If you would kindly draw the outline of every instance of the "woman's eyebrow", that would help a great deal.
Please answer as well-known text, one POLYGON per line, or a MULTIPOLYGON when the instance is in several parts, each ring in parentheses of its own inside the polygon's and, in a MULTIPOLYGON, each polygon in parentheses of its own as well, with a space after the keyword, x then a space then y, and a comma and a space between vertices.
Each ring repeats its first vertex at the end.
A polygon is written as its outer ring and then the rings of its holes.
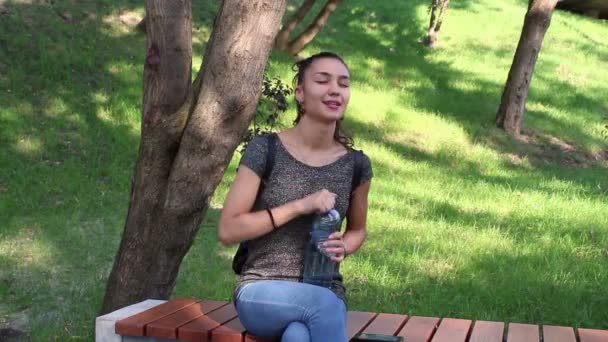
MULTIPOLYGON (((319 75, 329 77, 333 76, 332 75, 331 73, 320 71, 322 72, 316 72, 315 75, 319 75)), ((337 77, 339 78, 342 79, 350 79, 349 75, 341 75, 337 77)))

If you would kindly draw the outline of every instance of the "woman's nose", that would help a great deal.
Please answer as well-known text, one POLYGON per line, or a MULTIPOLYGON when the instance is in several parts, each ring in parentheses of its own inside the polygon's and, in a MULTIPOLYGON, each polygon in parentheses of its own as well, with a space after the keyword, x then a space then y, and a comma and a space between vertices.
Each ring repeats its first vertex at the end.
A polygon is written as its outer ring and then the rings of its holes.
POLYGON ((335 82, 330 82, 329 94, 332 95, 339 95, 339 85, 335 82))

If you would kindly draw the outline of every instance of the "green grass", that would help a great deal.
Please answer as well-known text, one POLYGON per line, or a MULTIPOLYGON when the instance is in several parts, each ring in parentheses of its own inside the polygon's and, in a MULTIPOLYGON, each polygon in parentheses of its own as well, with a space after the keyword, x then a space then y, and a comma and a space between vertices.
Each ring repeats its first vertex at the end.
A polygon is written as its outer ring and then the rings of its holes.
MULTIPOLYGON (((607 163, 591 161, 591 155, 607 148, 601 133, 608 107, 606 23, 556 11, 538 61, 528 101, 524 127, 532 134, 528 142, 510 139, 492 125, 523 20, 525 0, 483 0, 454 2, 446 17, 438 50, 428 51, 419 42, 425 30, 428 1, 387 1, 353 0, 344 3, 305 54, 331 49, 345 56, 353 72, 353 95, 345 123, 359 146, 372 158, 375 173, 369 209, 369 237, 363 248, 343 264, 350 309, 608 329, 608 272, 607 163), (570 152, 561 151, 559 146, 569 146, 570 152)), ((92 340, 94 324, 126 215, 132 173, 139 139, 144 37, 120 21, 121 12, 144 12, 139 1, 102 0, 77 6, 71 1, 55 1, 53 6, 26 1, 8 1, 3 5, 10 12, 0 16, 0 328, 12 324, 29 332, 33 340, 92 340)), ((182 265, 175 295, 229 300, 235 279, 229 266, 234 248, 224 248, 217 242, 215 226, 239 157, 235 155, 194 244, 182 265)), ((205 5, 195 2, 194 68, 199 67, 204 44, 210 33, 217 2, 205 5)), ((271 58, 269 73, 291 81, 290 59, 276 52, 271 58)), ((284 122, 293 120, 293 110, 284 122)))

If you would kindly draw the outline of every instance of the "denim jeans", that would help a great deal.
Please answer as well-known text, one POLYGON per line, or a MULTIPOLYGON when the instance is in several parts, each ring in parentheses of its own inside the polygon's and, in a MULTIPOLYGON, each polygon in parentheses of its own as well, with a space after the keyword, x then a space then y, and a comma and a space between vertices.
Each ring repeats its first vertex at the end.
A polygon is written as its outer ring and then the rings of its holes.
POLYGON ((298 342, 318 342, 322 341, 347 342, 346 329, 346 307, 344 301, 337 296, 330 289, 305 283, 274 280, 263 280, 246 284, 238 291, 235 302, 237 311, 242 324, 250 333, 258 336, 271 337, 281 337, 281 341, 298 342))

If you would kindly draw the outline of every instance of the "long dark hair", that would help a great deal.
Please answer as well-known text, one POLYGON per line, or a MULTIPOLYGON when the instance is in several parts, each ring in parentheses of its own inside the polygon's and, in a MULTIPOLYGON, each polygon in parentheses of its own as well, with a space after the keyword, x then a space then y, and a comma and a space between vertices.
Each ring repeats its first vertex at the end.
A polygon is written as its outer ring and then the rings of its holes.
MULTIPOLYGON (((293 64, 292 70, 296 72, 292 82, 293 89, 302 84, 304 80, 304 76, 306 71, 315 60, 325 58, 335 59, 339 61, 350 71, 347 64, 345 62, 339 55, 331 52, 321 52, 293 64)), ((343 131, 341 127, 341 120, 336 121, 336 125, 333 137, 338 142, 347 148, 352 148, 354 144, 353 138, 343 131)), ((304 108, 296 98, 297 115, 294 121, 294 125, 298 123, 305 112, 304 108)))

